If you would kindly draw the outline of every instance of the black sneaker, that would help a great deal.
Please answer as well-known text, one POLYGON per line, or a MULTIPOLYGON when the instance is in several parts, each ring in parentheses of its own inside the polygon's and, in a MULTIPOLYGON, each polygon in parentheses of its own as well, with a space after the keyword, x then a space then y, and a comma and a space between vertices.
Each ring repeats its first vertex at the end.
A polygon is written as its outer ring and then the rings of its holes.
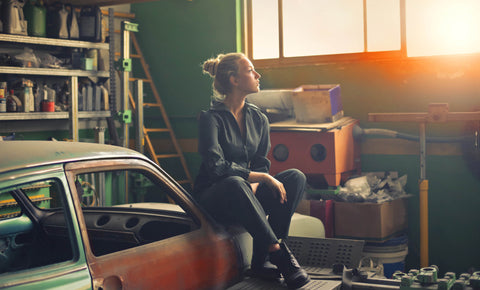
POLYGON ((296 259, 288 248, 284 243, 280 244, 281 249, 277 251, 270 253, 270 261, 275 265, 276 265, 283 276, 287 285, 291 289, 296 289, 302 287, 310 281, 310 278, 306 272, 301 268, 296 259))
POLYGON ((280 272, 277 267, 268 261, 267 261, 262 264, 263 265, 258 265, 252 264, 250 269, 247 271, 247 275, 251 277, 254 277, 262 279, 268 281, 280 282, 282 277, 280 272))

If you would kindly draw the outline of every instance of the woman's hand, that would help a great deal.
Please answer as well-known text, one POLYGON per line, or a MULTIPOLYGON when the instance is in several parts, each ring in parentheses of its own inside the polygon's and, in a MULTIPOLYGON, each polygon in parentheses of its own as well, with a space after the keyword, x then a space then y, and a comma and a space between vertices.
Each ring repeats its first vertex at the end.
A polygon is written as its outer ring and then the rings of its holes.
POLYGON ((286 191, 282 183, 269 174, 269 178, 267 178, 268 182, 266 182, 269 187, 270 187, 272 191, 278 194, 280 199, 280 203, 284 204, 287 200, 286 191))
POLYGON ((286 191, 282 183, 269 174, 267 173, 259 172, 255 172, 251 171, 248 180, 253 183, 251 184, 252 188, 256 193, 256 189, 258 186, 257 184, 254 188, 254 183, 261 182, 266 183, 269 187, 274 193, 278 194, 280 201, 283 205, 287 200, 286 191))

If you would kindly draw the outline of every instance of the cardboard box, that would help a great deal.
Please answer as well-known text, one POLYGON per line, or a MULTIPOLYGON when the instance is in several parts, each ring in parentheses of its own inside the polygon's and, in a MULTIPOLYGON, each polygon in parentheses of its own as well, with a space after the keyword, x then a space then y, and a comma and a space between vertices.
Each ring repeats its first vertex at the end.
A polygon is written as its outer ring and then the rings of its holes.
POLYGON ((303 85, 293 90, 292 100, 295 116, 297 122, 312 123, 321 123, 337 121, 343 117, 343 108, 341 100, 340 87, 339 85, 303 85))
POLYGON ((407 229, 408 224, 407 215, 407 198, 402 198, 391 201, 382 203, 359 203, 339 202, 335 201, 334 206, 334 210, 335 238, 347 238, 360 239, 373 242, 378 241, 384 241, 389 239, 407 229))
POLYGON ((325 238, 333 238, 334 226, 334 212, 333 214, 334 207, 333 200, 302 200, 299 204, 296 211, 298 213, 310 216, 315 217, 321 220, 324 226, 325 232, 325 238))

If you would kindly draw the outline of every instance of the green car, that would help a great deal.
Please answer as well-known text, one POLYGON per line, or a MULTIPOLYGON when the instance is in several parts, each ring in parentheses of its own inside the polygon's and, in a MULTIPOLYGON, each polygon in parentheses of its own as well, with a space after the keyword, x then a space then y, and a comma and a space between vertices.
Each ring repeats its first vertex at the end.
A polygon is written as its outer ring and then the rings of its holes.
POLYGON ((240 280, 245 263, 236 239, 213 222, 198 206, 188 193, 157 165, 140 153, 121 147, 88 143, 45 141, 2 141, 0 145, 0 288, 37 289, 220 289, 229 287, 240 280))

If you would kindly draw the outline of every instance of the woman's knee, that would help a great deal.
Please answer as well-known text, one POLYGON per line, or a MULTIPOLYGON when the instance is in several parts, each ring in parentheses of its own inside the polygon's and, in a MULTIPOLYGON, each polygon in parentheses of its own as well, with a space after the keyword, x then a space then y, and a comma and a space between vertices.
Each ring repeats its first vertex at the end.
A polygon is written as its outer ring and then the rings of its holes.
POLYGON ((305 174, 301 171, 297 169, 289 169, 283 172, 284 175, 279 180, 283 183, 286 190, 288 198, 293 200, 294 199, 296 200, 304 198, 303 197, 306 185, 306 178, 305 174))
POLYGON ((297 183, 302 184, 306 183, 306 178, 305 174, 301 171, 295 168, 291 168, 293 169, 288 169, 278 174, 279 179, 284 179, 284 182, 287 182, 289 180, 295 181, 297 183))

